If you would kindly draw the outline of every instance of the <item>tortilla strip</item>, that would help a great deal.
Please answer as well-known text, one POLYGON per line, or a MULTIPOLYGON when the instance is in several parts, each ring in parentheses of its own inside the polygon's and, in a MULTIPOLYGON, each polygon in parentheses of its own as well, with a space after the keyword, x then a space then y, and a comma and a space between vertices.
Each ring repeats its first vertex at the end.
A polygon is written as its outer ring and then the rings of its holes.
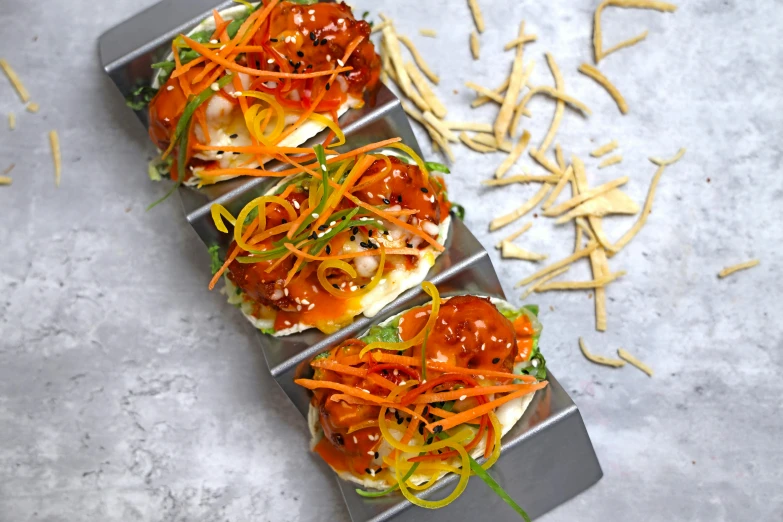
POLYGON ((430 107, 433 113, 439 118, 444 118, 447 112, 447 109, 431 88, 422 74, 416 66, 411 62, 406 62, 405 66, 409 76, 413 83, 413 84, 430 107))
POLYGON ((27 103, 30 99, 30 94, 22 83, 18 76, 5 59, 0 59, 0 69, 2 69, 14 88, 17 92, 22 102, 27 103))
POLYGON ((569 166, 565 171, 565 172, 559 179, 553 191, 542 205, 542 210, 546 211, 554 202, 562 191, 573 175, 573 167, 569 166))
POLYGON ((558 183, 562 178, 561 176, 551 175, 526 175, 518 175, 496 179, 486 180, 482 182, 483 185, 492 186, 501 186, 516 183, 529 183, 533 182, 548 183, 558 183))
MULTIPOLYGON (((615 273, 611 273, 589 281, 563 281, 550 283, 539 286, 536 290, 537 293, 554 290, 572 290, 595 289, 600 289, 619 278, 627 274, 625 271, 619 271, 615 273)), ((596 250, 592 253, 598 252, 601 249, 596 250)))
POLYGON ((559 143, 555 145, 555 150, 556 160, 561 171, 565 172, 566 168, 566 164, 564 158, 564 156, 560 145, 559 143))
POLYGON ((8 122, 9 130, 14 130, 16 127, 16 117, 14 112, 9 112, 8 117, 8 122))
MULTIPOLYGON (((545 153, 550 146, 560 126, 565 109, 565 101, 558 100, 556 106, 555 112, 549 129, 544 139, 538 149, 538 153, 545 153)), ((565 88, 563 76, 558 66, 553 57, 550 53, 546 53, 546 59, 554 80, 556 90, 564 95, 565 88)))
POLYGON ((459 142, 458 136, 445 125, 443 121, 434 116, 430 111, 425 111, 422 116, 425 121, 431 125, 446 139, 451 142, 459 142))
POLYGON ((571 264, 578 259, 589 256, 591 252, 597 248, 598 244, 591 242, 583 249, 576 252, 565 258, 550 265, 527 277, 516 284, 515 287, 525 286, 535 280, 563 267, 571 264))
POLYGON ((600 157, 616 149, 619 145, 617 141, 613 139, 613 141, 599 147, 589 154, 593 157, 600 157))
POLYGON ((526 106, 532 97, 538 94, 544 94, 554 99, 563 101, 570 106, 580 111, 585 115, 592 115, 591 110, 582 102, 549 86, 536 86, 528 91, 516 107, 513 121, 510 128, 510 132, 514 133, 521 116, 529 114, 526 106))
POLYGON ((502 95, 492 90, 482 86, 470 81, 464 83, 464 85, 470 89, 475 91, 481 95, 491 100, 499 103, 503 102, 504 98, 502 95))
MULTIPOLYGON (((597 331, 606 331, 607 327, 606 298, 605 287, 598 287, 595 291, 595 327, 597 331)), ((609 275, 609 269, 605 251, 601 247, 590 253, 590 261, 592 273, 594 278, 601 278, 609 275)))
MULTIPOLYGON (((652 9, 664 12, 673 12, 677 9, 676 5, 654 0, 603 0, 597 8, 594 14, 593 47, 595 64, 597 64, 610 52, 604 52, 603 48, 601 24, 601 14, 606 7, 611 6, 626 8, 652 9)), ((621 43, 610 49, 613 52, 620 49, 634 44, 646 37, 646 32, 643 34, 621 43)))
POLYGON ((582 192, 578 195, 544 212, 545 216, 557 216, 569 210, 590 199, 605 193, 628 182, 629 176, 624 176, 582 192))
POLYGON ((748 269, 756 266, 760 264, 760 259, 753 259, 748 261, 730 266, 725 268, 718 273, 718 278, 724 278, 738 271, 748 269))
POLYGON ((640 209, 637 203, 630 198, 627 194, 618 189, 614 189, 602 195, 594 198, 593 198, 578 206, 556 220, 555 224, 561 224, 581 216, 594 216, 601 217, 611 214, 634 214, 638 213, 640 209))
POLYGON ((547 170, 556 175, 560 175, 564 174, 559 168, 558 166, 554 164, 550 161, 542 154, 540 154, 536 151, 531 149, 528 154, 537 162, 547 170))
MULTIPOLYGON (((475 99, 471 104, 471 108, 476 108, 492 100, 491 98, 482 95, 475 99)), ((510 80, 510 74, 504 81, 501 85, 492 91, 493 92, 499 95, 505 92, 509 86, 510 80)))
POLYGON ((495 177, 500 178, 504 176, 507 171, 511 168, 521 155, 524 150, 527 146, 530 140, 530 134, 528 131, 524 131, 517 143, 495 172, 495 177))
POLYGON ((49 138, 52 156, 54 165, 55 173, 55 184, 58 188, 60 186, 61 174, 61 154, 60 147, 59 138, 58 134, 56 130, 49 131, 49 138))
POLYGON ((501 245, 501 257, 505 259, 511 258, 532 261, 538 261, 545 260, 548 256, 544 254, 541 254, 529 251, 522 248, 509 241, 503 241, 501 245))
POLYGON ((475 151, 484 153, 493 152, 497 151, 497 148, 475 142, 464 132, 459 134, 459 139, 467 146, 475 151))
POLYGON ((426 28, 423 28, 419 29, 419 34, 423 36, 428 37, 434 38, 437 37, 437 32, 433 29, 426 28))
POLYGON ((679 160, 685 154, 685 149, 682 147, 674 157, 668 160, 664 159, 650 158, 652 162, 660 165, 651 182, 642 212, 639 218, 634 224, 629 231, 625 234, 614 244, 610 253, 610 257, 621 250, 627 243, 631 241, 644 225, 651 211, 657 185, 666 167, 679 160))
POLYGON ((8 176, 0 176, 0 185, 11 185, 12 183, 12 178, 8 176))
POLYGON ((479 39, 477 33, 474 31, 470 33, 469 41, 471 53, 474 60, 478 60, 480 57, 480 44, 479 39))
MULTIPOLYGON (((508 131, 512 119, 517 98, 523 85, 523 66, 522 61, 524 46, 520 45, 516 49, 515 57, 512 65, 509 86, 493 127, 495 136, 499 143, 502 141, 508 131)), ((519 28, 519 37, 524 36, 525 21, 522 21, 519 28)))
POLYGON ((647 365, 642 362, 627 351, 622 348, 618 348, 618 353, 619 357, 639 369, 645 373, 650 377, 654 376, 653 375, 653 370, 647 365))
POLYGON ((617 155, 604 159, 598 166, 598 168, 601 169, 617 164, 621 163, 623 158, 622 155, 617 155))
POLYGON ((432 71, 423 57, 410 39, 406 36, 402 35, 398 35, 398 40, 408 49, 416 64, 419 68, 435 85, 439 85, 439 76, 432 71))
POLYGON ((518 230, 512 233, 503 239, 495 245, 496 249, 502 249, 502 242, 509 242, 513 241, 517 238, 523 234, 532 227, 533 223, 529 222, 524 225, 518 230))
POLYGON ((449 129, 454 130, 470 131, 484 133, 492 133, 492 125, 487 123, 472 122, 462 121, 445 121, 443 122, 449 129))
POLYGON ((544 198, 551 187, 551 184, 544 184, 538 192, 521 206, 508 214, 502 216, 492 220, 489 226, 489 230, 493 231, 503 227, 509 224, 523 216, 531 210, 544 198))
POLYGON ((424 126, 431 138, 433 147, 440 147, 451 161, 454 161, 453 153, 448 143, 429 122, 425 120, 421 112, 407 103, 403 100, 401 100, 401 105, 404 111, 412 118, 424 126))
POLYGON ((544 284, 557 277, 567 272, 570 268, 570 266, 565 266, 540 279, 526 289, 526 291, 521 295, 520 299, 523 300, 525 299, 539 287, 544 284))
POLYGON ((504 47, 504 51, 508 51, 515 47, 520 45, 524 46, 525 44, 535 42, 537 39, 537 35, 531 34, 529 35, 525 35, 521 37, 516 38, 507 43, 504 47))
POLYGON ((583 337, 579 337, 579 345, 582 352, 585 357, 590 361, 597 364, 618 368, 623 367, 626 363, 625 361, 618 359, 614 359, 607 357, 599 355, 595 355, 589 352, 586 347, 582 338, 583 337))
POLYGON ((592 79, 605 88, 612 98, 613 98, 622 114, 627 114, 628 110, 628 104, 617 88, 598 69, 584 62, 578 69, 578 71, 592 79))
POLYGON ((482 14, 479 6, 476 0, 468 0, 468 3, 477 29, 481 34, 484 30, 484 22, 482 14))
POLYGON ((507 140, 505 140, 499 144, 495 138, 493 134, 489 134, 482 132, 475 134, 472 138, 474 142, 481 144, 509 153, 513 150, 513 144, 507 140))

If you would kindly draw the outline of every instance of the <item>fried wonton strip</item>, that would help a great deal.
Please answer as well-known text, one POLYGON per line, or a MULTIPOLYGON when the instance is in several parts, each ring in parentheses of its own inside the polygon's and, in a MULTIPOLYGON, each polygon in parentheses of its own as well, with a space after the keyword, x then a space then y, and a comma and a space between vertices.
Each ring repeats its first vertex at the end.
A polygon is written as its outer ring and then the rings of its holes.
POLYGON ((673 12, 677 9, 676 5, 655 0, 603 0, 596 9, 594 16, 593 46, 595 63, 598 64, 609 52, 613 52, 621 48, 629 46, 642 40, 646 36, 646 32, 634 38, 622 43, 627 45, 619 45, 615 46, 605 53, 603 47, 601 23, 601 14, 606 7, 611 6, 626 8, 652 9, 664 12, 673 12))
POLYGON ((521 37, 516 38, 507 43, 504 47, 504 51, 508 51, 515 47, 519 45, 523 45, 537 41, 537 35, 531 34, 529 35, 525 35, 521 37))
POLYGON ((477 0, 467 0, 477 29, 479 33, 483 33, 485 27, 483 17, 479 6, 477 0))
POLYGON ((489 147, 509 153, 513 150, 513 144, 507 140, 505 140, 501 143, 498 143, 494 135, 482 132, 479 132, 472 137, 473 141, 480 144, 485 145, 489 147))
POLYGON ((530 115, 526 106, 532 97, 538 94, 544 94, 556 100, 564 101, 567 105, 580 111, 585 115, 592 115, 591 110, 582 102, 573 97, 563 93, 549 86, 536 86, 528 91, 516 107, 513 121, 510 127, 510 133, 515 133, 515 130, 522 115, 530 115))
POLYGON ((544 268, 529 276, 517 283, 516 287, 524 286, 554 271, 571 264, 577 260, 590 255, 590 254, 599 244, 590 242, 584 249, 580 250, 561 260, 551 264, 544 268))
POLYGON ((567 183, 570 181, 573 175, 573 167, 569 166, 565 171, 565 172, 559 179, 553 191, 542 205, 542 210, 546 211, 554 202, 562 191, 567 183))
POLYGON ((653 371, 651 367, 642 362, 623 348, 619 348, 618 353, 619 357, 637 368, 645 373, 650 377, 654 376, 653 375, 653 371))
MULTIPOLYGON (((562 100, 558 100, 552 122, 548 131, 538 150, 539 154, 544 154, 550 146, 559 128, 565 109, 565 102, 562 100)), ((555 87, 557 91, 564 94, 565 85, 562 74, 558 66, 553 57, 550 53, 546 53, 546 59, 555 83, 555 87)))
POLYGON ((5 59, 0 59, 0 69, 2 69, 17 92, 22 102, 27 103, 30 98, 30 94, 22 83, 18 76, 5 59))
POLYGON ((590 353, 587 349, 582 338, 579 336, 579 345, 582 352, 585 357, 590 361, 597 364, 618 368, 623 366, 627 363, 625 361, 618 359, 614 359, 607 357, 590 353))
POLYGON ((431 88, 422 74, 416 66, 411 62, 406 62, 405 66, 410 78, 414 85, 431 109, 433 113, 439 118, 446 117, 447 109, 431 88))
POLYGON ((11 112, 9 112, 8 117, 8 122, 9 130, 14 130, 16 127, 16 118, 15 113, 11 112))
MULTIPOLYGON (((627 274, 625 271, 619 271, 588 281, 562 281, 550 283, 539 286, 536 290, 537 293, 555 290, 573 290, 596 289, 600 289, 619 278, 627 274)), ((593 251, 593 253, 600 251, 600 249, 593 251)))
POLYGON ((524 225, 518 230, 512 233, 506 237, 496 244, 496 249, 502 249, 502 242, 509 242, 513 241, 523 234, 532 227, 533 223, 529 222, 524 225))
POLYGON ((499 103, 502 103, 505 97, 493 90, 492 90, 482 86, 470 81, 464 83, 464 85, 470 89, 475 91, 482 96, 490 99, 499 103))
POLYGON ((61 177, 61 154, 58 134, 56 130, 49 131, 49 138, 55 173, 55 185, 59 188, 61 177))
POLYGON ((544 254, 535 253, 522 248, 509 241, 503 241, 501 245, 501 257, 505 259, 518 259, 532 261, 540 261, 545 260, 548 256, 544 254))
POLYGON ((508 214, 504 215, 493 220, 492 221, 489 226, 489 230, 493 231, 503 227, 513 222, 526 214, 530 211, 544 198, 551 187, 551 184, 544 184, 538 192, 521 206, 508 214))
POLYGON ((615 52, 624 48, 630 47, 646 39, 648 35, 648 31, 646 29, 644 32, 636 36, 621 42, 604 51, 603 52, 603 58, 615 52))
POLYGON ((578 195, 544 212, 545 216, 558 216, 594 197, 598 196, 618 187, 628 182, 629 176, 624 176, 582 192, 578 195))
POLYGON ((615 85, 596 68, 584 62, 578 69, 578 71, 594 80, 606 90, 614 100, 622 114, 627 114, 628 110, 628 105, 626 101, 615 85))
MULTIPOLYGON (((598 287, 595 291, 595 327, 597 331, 606 331, 607 327, 606 298, 605 287, 598 287)), ((602 278, 608 275, 609 269, 605 251, 601 248, 596 248, 590 255, 591 270, 595 279, 602 278)))
POLYGON ((497 148, 475 142, 469 135, 462 131, 459 136, 460 141, 461 141, 467 146, 475 151, 485 153, 497 151, 497 148))
POLYGON ((487 123, 472 122, 464 121, 444 121, 444 123, 449 129, 453 130, 470 131, 484 133, 492 133, 492 125, 487 123))
POLYGON ((427 28, 423 28, 419 29, 419 34, 426 37, 436 38, 437 34, 436 30, 427 28))
POLYGON ((530 294, 537 290, 540 286, 557 277, 567 272, 570 268, 570 266, 565 266, 540 279, 527 288, 520 298, 521 300, 525 300, 530 294))
POLYGON ((593 157, 600 157, 611 152, 619 146, 618 141, 614 140, 599 147, 589 154, 593 157))
POLYGON ((423 119, 428 123, 434 127, 444 138, 451 142, 459 142, 458 136, 445 125, 442 120, 438 119, 434 114, 429 111, 425 111, 422 115, 423 119))
POLYGON ((474 60, 478 60, 480 57, 480 44, 479 39, 477 33, 474 31, 470 33, 469 41, 471 53, 474 60))
POLYGON ((654 158, 649 159, 660 166, 653 177, 641 215, 628 232, 621 237, 613 246, 610 257, 621 250, 627 243, 631 241, 634 237, 644 225, 651 211, 658 182, 666 168, 668 166, 680 159, 686 153, 684 147, 672 158, 667 160, 654 158))
POLYGON ((513 175, 515 176, 506 177, 499 179, 486 180, 482 182, 483 185, 492 186, 500 186, 518 183, 528 183, 532 182, 549 183, 558 183, 562 178, 561 176, 551 175, 513 175))
MULTIPOLYGON (((494 99, 483 95, 475 99, 471 104, 471 108, 476 108, 494 99)), ((496 94, 501 95, 506 91, 509 85, 510 81, 510 74, 504 81, 501 85, 492 91, 496 94)), ((498 102, 502 104, 502 101, 498 102)), ((493 132, 492 130, 488 132, 493 132)))
POLYGON ((411 40, 407 37, 403 35, 398 35, 398 40, 408 49, 416 64, 419 68, 435 85, 439 85, 439 77, 431 69, 411 40))
POLYGON ((528 131, 524 131, 522 135, 512 150, 496 170, 495 175, 496 178, 502 178, 505 174, 513 165, 521 155, 527 146, 530 140, 530 134, 528 131))
POLYGON ((617 164, 621 163, 623 159, 622 155, 614 155, 603 160, 598 166, 599 169, 601 169, 617 164))
POLYGON ((718 273, 718 278, 724 278, 738 271, 748 269, 756 266, 760 264, 760 259, 753 259, 748 261, 730 266, 725 268, 718 273))
MULTIPOLYGON (((509 85, 503 102, 493 127, 496 139, 501 143, 509 129, 509 128, 519 94, 523 85, 523 65, 522 61, 524 46, 521 45, 516 48, 515 57, 512 66, 509 85)), ((524 36, 525 21, 521 21, 518 36, 520 37, 524 36)))

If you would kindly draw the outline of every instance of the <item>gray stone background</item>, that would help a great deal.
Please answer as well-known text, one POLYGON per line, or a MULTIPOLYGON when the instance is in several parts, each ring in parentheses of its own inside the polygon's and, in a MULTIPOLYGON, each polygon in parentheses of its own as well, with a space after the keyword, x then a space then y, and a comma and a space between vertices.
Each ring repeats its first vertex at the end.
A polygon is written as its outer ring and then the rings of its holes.
MULTIPOLYGON (((608 289, 609 331, 602 335, 593 330, 593 303, 584 292, 536 294, 546 328, 541 342, 552 368, 581 409, 606 475, 596 486, 542 518, 546 522, 581 520, 779 520, 783 519, 781 416, 783 326, 780 321, 783 184, 780 171, 783 109, 780 32, 783 2, 685 1, 675 14, 609 9, 603 20, 608 43, 650 30, 648 41, 608 57, 601 68, 625 94, 632 111, 623 118, 607 94, 575 69, 589 58, 594 0, 505 2, 480 0, 487 23, 480 62, 471 60, 467 40, 472 24, 465 1, 399 1, 381 5, 364 0, 356 10, 384 11, 417 43, 443 80, 437 90, 449 106, 449 119, 493 120, 495 107, 470 111, 466 79, 494 88, 506 75, 512 56, 501 51, 523 17, 539 39, 525 54, 537 62, 534 82, 551 84, 542 53, 551 50, 564 72, 567 90, 594 109, 588 120, 568 110, 557 141, 580 157, 608 139, 619 139, 624 163, 600 172, 587 160, 591 185, 628 174, 627 192, 641 203, 655 169, 647 156, 669 156, 687 146, 685 159, 664 174, 648 225, 611 264, 630 273, 608 289), (610 354, 623 345, 657 371, 653 379, 630 367, 618 370, 592 365, 577 351, 580 334, 595 352, 610 354), (762 266, 725 280, 715 278, 721 267, 758 256, 762 266), (418 36, 421 26, 438 29, 437 40, 418 36)), ((29 2, 5 0, 0 11, 0 53, 17 69, 42 111, 27 114, 5 80, 0 81, 0 113, 17 112, 17 131, 0 124, 0 170, 15 162, 13 186, 0 188, 0 521, 31 520, 347 520, 334 479, 307 450, 306 425, 268 375, 252 328, 218 292, 208 292, 208 255, 173 200, 147 213, 143 208, 167 189, 146 179, 146 164, 153 151, 143 131, 98 65, 95 42, 100 33, 153 2, 29 2), (63 155, 62 187, 55 188, 46 132, 59 129, 63 155)), ((467 223, 488 249, 506 232, 486 233, 488 220, 532 195, 535 185, 491 191, 478 188, 503 158, 483 155, 459 147, 449 192, 467 207, 467 223)), ((519 244, 559 260, 573 247, 573 229, 530 217, 536 223, 519 244)), ((513 284, 535 269, 528 263, 493 259, 512 302, 519 300, 513 284)), ((553 102, 539 97, 531 103, 535 118, 525 122, 537 144, 551 119, 553 102)), ((606 226, 612 238, 619 237, 633 218, 616 218, 606 226)), ((524 157, 512 171, 539 170, 524 157)), ((589 276, 586 264, 571 269, 570 278, 589 276)), ((425 151, 429 141, 417 127, 425 151)))

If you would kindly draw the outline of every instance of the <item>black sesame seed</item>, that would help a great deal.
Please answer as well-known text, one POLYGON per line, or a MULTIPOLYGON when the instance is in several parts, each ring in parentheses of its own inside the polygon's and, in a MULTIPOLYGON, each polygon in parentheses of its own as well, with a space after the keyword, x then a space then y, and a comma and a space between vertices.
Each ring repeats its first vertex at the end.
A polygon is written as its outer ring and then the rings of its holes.
POLYGON ((374 232, 372 229, 368 231, 368 237, 372 237, 373 236, 373 232, 374 232))
POLYGON ((377 452, 375 452, 374 457, 376 459, 380 458, 379 457, 379 453, 377 452))
POLYGON ((286 224, 287 223, 287 219, 283 218, 285 219, 282 219, 282 224, 286 224))
POLYGON ((238 136, 238 134, 232 134, 228 137, 231 139, 236 139, 238 136))
POLYGON ((402 418, 398 418, 397 422, 398 426, 400 424, 402 424, 403 420, 402 418))
POLYGON ((295 69, 300 67, 301 66, 301 62, 299 61, 300 62, 296 62, 296 64, 294 66, 295 69))
POLYGON ((406 242, 406 247, 409 248, 413 248, 413 245, 410 243, 406 242))
POLYGON ((495 364, 499 363, 500 362, 500 358, 493 358, 492 363, 495 364))
POLYGON ((328 256, 331 252, 331 248, 328 244, 325 249, 328 256))
POLYGON ((369 468, 365 468, 365 472, 366 474, 370 474, 370 472, 371 472, 369 468))
POLYGON ((322 231, 327 229, 328 227, 329 226, 325 224, 318 226, 318 229, 322 231))
POLYGON ((442 425, 438 425, 431 431, 435 434, 437 434, 443 431, 443 427, 442 425))
POLYGON ((304 53, 300 50, 301 51, 297 51, 297 56, 301 58, 302 57, 304 57, 304 53))
POLYGON ((352 232, 353 234, 357 234, 359 232, 359 228, 355 226, 355 227, 352 228, 352 232))
POLYGON ((330 85, 328 82, 325 86, 325 88, 327 91, 330 90, 330 85))
POLYGON ((344 439, 342 435, 338 433, 332 436, 332 439, 335 444, 339 446, 343 446, 344 444, 344 439))
POLYGON ((294 64, 293 60, 290 59, 288 60, 290 65, 293 67, 295 66, 295 62, 294 64))
POLYGON ((351 235, 350 238, 351 241, 355 241, 356 237, 353 235, 351 235))
POLYGON ((383 201, 384 203, 388 205, 390 204, 390 200, 388 198, 384 198, 383 201))
POLYGON ((220 155, 225 154, 223 153, 225 152, 221 150, 216 152, 219 156, 220 155))
POLYGON ((399 195, 397 197, 397 202, 400 203, 402 202, 402 197, 403 196, 399 195))
POLYGON ((327 39, 323 38, 320 42, 321 45, 325 45, 327 43, 327 39))
POLYGON ((273 42, 275 43, 278 42, 278 39, 274 38, 269 38, 271 39, 268 41, 273 42))
POLYGON ((308 64, 306 68, 309 69, 313 68, 313 65, 312 64, 308 64))
POLYGON ((237 151, 233 152, 233 155, 238 155, 242 153, 238 152, 235 152, 237 151))
POLYGON ((312 239, 317 239, 317 233, 314 231, 313 231, 309 238, 312 239))
POLYGON ((316 39, 313 43, 314 46, 318 46, 319 45, 319 41, 316 39))
POLYGON ((360 285, 360 288, 363 289, 364 289, 366 285, 360 285))
POLYGON ((310 39, 314 41, 318 39, 317 38, 314 32, 310 32, 309 35, 310 39))
POLYGON ((424 425, 425 424, 420 424, 418 428, 418 431, 420 435, 423 435, 424 425))
POLYGON ((425 187, 421 187, 421 189, 420 189, 423 193, 427 193, 429 192, 427 188, 425 187))
POLYGON ((336 284, 334 283, 333 282, 332 286, 337 289, 338 288, 340 287, 336 284))
POLYGON ((346 216, 342 216, 340 220, 343 221, 345 221, 346 220, 346 216))

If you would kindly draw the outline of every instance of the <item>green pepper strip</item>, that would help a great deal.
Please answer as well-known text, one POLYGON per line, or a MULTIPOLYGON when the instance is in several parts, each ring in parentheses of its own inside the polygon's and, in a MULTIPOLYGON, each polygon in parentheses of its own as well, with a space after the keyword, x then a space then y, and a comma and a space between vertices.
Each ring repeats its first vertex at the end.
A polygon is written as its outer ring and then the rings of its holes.
POLYGON ((426 168, 430 171, 435 171, 440 172, 446 174, 450 174, 450 171, 447 166, 440 163, 434 162, 425 162, 426 168))
POLYGON ((430 334, 429 328, 426 328, 422 344, 422 352, 421 356, 422 362, 422 381, 426 380, 426 348, 429 332, 430 334))

